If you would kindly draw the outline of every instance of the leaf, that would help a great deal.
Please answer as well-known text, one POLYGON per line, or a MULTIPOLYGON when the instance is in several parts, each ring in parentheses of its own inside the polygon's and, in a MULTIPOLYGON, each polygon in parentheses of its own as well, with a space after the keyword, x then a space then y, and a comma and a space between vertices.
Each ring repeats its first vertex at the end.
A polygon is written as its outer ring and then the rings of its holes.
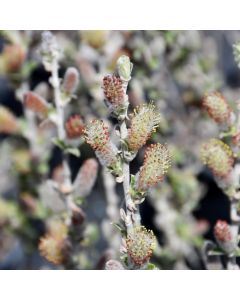
POLYGON ((133 65, 130 61, 129 57, 125 55, 121 55, 123 56, 120 56, 117 62, 118 73, 120 77, 123 81, 129 81, 131 78, 131 73, 133 66, 133 65))
POLYGON ((47 174, 48 170, 48 165, 45 163, 41 163, 37 166, 39 167, 37 168, 39 173, 43 175, 46 174, 47 174))
MULTIPOLYGON (((219 255, 217 256, 221 255, 225 255, 225 253, 218 248, 215 249, 208 252, 208 255, 214 256, 219 255)), ((233 256, 236 257, 240 257, 240 248, 238 248, 233 252, 233 256)))
POLYGON ((52 142, 61 149, 63 150, 66 149, 67 146, 64 141, 58 138, 54 138, 53 140, 52 138, 52 142))
POLYGON ((240 248, 237 248, 234 253, 235 258, 236 257, 240 257, 240 248))
POLYGON ((29 75, 37 65, 38 64, 34 61, 29 61, 27 62, 23 65, 23 66, 21 70, 21 75, 25 78, 29 76, 29 75))
POLYGON ((80 197, 76 197, 74 200, 75 203, 80 206, 83 204, 84 204, 85 200, 84 198, 80 197))
POLYGON ((127 234, 126 229, 119 224, 117 223, 112 223, 121 233, 122 234, 126 236, 127 234))
POLYGON ((66 142, 58 138, 54 138, 53 140, 52 138, 52 142, 66 153, 72 154, 73 155, 77 157, 80 157, 80 150, 78 148, 70 146, 65 143, 66 142))
POLYGON ((231 136, 234 136, 237 132, 237 130, 235 126, 232 126, 228 131, 222 132, 218 135, 220 136, 218 137, 223 138, 231 136))
POLYGON ((128 256, 129 255, 124 254, 126 255, 122 255, 120 258, 124 265, 128 268, 129 267, 128 256))
POLYGON ((146 270, 155 270, 156 268, 156 266, 154 264, 150 263, 148 263, 146 270))
POLYGON ((68 153, 73 155, 77 157, 80 157, 80 150, 77 148, 71 147, 69 147, 65 149, 65 153, 68 153))
POLYGON ((216 248, 215 250, 212 250, 208 252, 208 255, 213 256, 225 255, 225 253, 220 249, 216 248))
POLYGON ((120 224, 116 223, 112 223, 120 232, 124 229, 123 228, 120 224))
POLYGON ((131 176, 130 179, 131 177, 130 182, 131 186, 134 187, 135 185, 136 180, 135 179, 135 175, 130 174, 132 175, 131 176))

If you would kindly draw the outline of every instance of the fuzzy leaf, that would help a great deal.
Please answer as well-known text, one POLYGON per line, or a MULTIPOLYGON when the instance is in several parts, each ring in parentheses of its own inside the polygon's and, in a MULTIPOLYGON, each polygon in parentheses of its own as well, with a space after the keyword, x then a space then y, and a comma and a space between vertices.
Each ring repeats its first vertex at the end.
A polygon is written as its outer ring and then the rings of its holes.
POLYGON ((61 149, 63 150, 66 149, 67 146, 64 141, 58 138, 54 138, 53 140, 52 138, 52 142, 61 149))
POLYGON ((236 257, 240 257, 240 248, 237 248, 234 253, 235 258, 236 257))
POLYGON ((112 223, 113 225, 114 226, 120 231, 122 235, 126 236, 127 234, 126 229, 123 227, 118 223, 112 223))
POLYGON ((213 256, 225 255, 225 253, 219 248, 215 248, 215 249, 208 252, 208 255, 213 256))
POLYGON ((149 270, 155 270, 156 268, 156 266, 154 264, 150 263, 149 262, 146 269, 149 270))
POLYGON ((71 147, 67 147, 65 150, 65 152, 73 155, 77 157, 80 157, 80 152, 78 148, 71 147))

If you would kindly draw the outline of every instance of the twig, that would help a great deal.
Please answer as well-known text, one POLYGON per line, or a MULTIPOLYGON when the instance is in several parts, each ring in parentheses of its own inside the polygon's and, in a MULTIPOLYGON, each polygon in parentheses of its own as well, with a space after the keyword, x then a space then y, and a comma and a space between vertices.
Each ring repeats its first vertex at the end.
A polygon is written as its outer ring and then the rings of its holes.
MULTIPOLYGON (((61 102, 60 84, 60 80, 58 74, 58 68, 59 68, 57 59, 55 58, 52 62, 52 69, 51 67, 52 72, 51 83, 53 87, 54 91, 54 98, 57 114, 57 128, 58 138, 63 141, 65 140, 66 136, 64 125, 64 107, 61 102)), ((63 153, 63 167, 64 187, 70 188, 68 189, 72 190, 71 175, 71 171, 68 164, 67 157, 65 153, 63 153)), ((76 206, 74 202, 73 201, 72 192, 67 193, 61 192, 61 195, 67 207, 69 215, 69 219, 68 221, 69 223, 72 215, 72 209, 76 206)))
MULTIPOLYGON (((126 213, 128 220, 127 232, 130 233, 133 227, 133 224, 139 225, 141 221, 141 219, 138 205, 135 207, 133 204, 133 200, 131 199, 130 190, 130 177, 129 162, 127 158, 125 156, 125 147, 124 143, 121 144, 121 148, 123 159, 123 186, 125 201, 126 209, 126 213)), ((128 131, 126 123, 127 119, 127 112, 126 110, 126 115, 124 119, 120 121, 120 136, 122 141, 126 140, 128 136, 128 131)), ((127 89, 128 83, 126 80, 124 83, 125 100, 128 101, 127 89)))
MULTIPOLYGON (((107 222, 109 227, 109 221, 113 223, 117 223, 119 219, 119 210, 118 206, 119 202, 119 198, 116 192, 115 187, 116 183, 112 175, 105 169, 107 168, 103 168, 102 175, 105 192, 107 203, 107 205, 106 212, 109 219, 107 222)), ((119 249, 121 240, 119 235, 115 228, 112 226, 108 232, 107 237, 109 243, 111 247, 115 249, 119 249)))

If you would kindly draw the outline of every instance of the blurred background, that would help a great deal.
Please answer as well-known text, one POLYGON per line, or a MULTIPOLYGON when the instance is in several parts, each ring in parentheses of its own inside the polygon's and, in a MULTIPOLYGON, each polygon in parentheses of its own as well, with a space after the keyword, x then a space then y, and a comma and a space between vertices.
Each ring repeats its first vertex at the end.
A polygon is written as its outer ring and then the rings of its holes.
MULTIPOLYGON (((236 31, 53 31, 62 50, 62 58, 59 73, 62 78, 68 66, 75 66, 80 74, 80 82, 74 99, 66 112, 67 117, 77 112, 86 121, 94 116, 105 120, 113 130, 116 122, 109 114, 103 100, 102 80, 105 75, 114 71, 117 58, 123 54, 128 55, 133 63, 133 71, 128 91, 131 110, 138 105, 153 100, 161 112, 163 119, 160 127, 151 140, 169 144, 173 155, 173 165, 165 181, 151 191, 140 209, 143 224, 149 229, 153 230, 158 240, 159 246, 153 258, 154 263, 161 269, 204 269, 201 251, 204 239, 214 240, 212 229, 218 219, 230 221, 228 199, 217 186, 212 175, 201 163, 199 152, 201 143, 210 137, 216 137, 218 130, 216 124, 210 120, 202 110, 201 101, 206 92, 218 90, 227 98, 233 107, 240 98, 240 72, 233 58, 232 44, 240 41, 240 32, 236 31)), ((12 118, 6 117, 6 112, 0 109, 0 242, 0 269, 52 269, 61 268, 50 263, 40 255, 38 248, 39 239, 45 234, 48 220, 62 209, 62 204, 57 195, 45 184, 48 179, 58 180, 61 175, 62 152, 50 141, 55 129, 47 126, 39 126, 40 121, 25 111, 22 104, 23 94, 29 90, 34 91, 50 102, 53 96, 49 80, 50 74, 43 67, 39 50, 42 31, 0 31, 0 105, 13 113, 12 118), (13 132, 16 121, 21 124, 22 132, 13 132)), ((119 256, 120 234, 111 223, 118 222, 123 197, 121 186, 113 181, 111 175, 107 177, 99 165, 97 180, 90 194, 80 203, 87 216, 86 238, 81 244, 77 257, 79 269, 102 269, 104 261, 114 253, 119 256)), ((73 180, 86 159, 96 157, 89 145, 82 143, 79 147, 81 154, 80 158, 70 155, 70 162, 73 180)), ((132 175, 136 173, 142 164, 144 148, 130 165, 132 175)))

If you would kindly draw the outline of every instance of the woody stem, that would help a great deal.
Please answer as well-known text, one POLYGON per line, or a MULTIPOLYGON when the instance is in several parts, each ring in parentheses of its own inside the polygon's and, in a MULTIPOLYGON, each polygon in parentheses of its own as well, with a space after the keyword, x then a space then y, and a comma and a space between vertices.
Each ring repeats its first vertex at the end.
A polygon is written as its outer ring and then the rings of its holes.
MULTIPOLYGON (((133 201, 131 197, 130 190, 130 175, 129 162, 125 157, 125 152, 126 148, 124 143, 122 143, 122 147, 121 147, 123 159, 123 186, 125 201, 126 209, 126 213, 128 220, 127 233, 131 232, 134 224, 140 225, 140 214, 138 205, 135 210, 134 208, 133 210, 133 201)), ((126 123, 127 114, 127 110, 126 112, 126 116, 120 123, 120 133, 121 139, 122 141, 126 141, 128 136, 128 131, 126 123)), ((126 101, 128 101, 128 96, 126 91, 127 91, 128 82, 124 82, 124 90, 126 101)))
MULTIPOLYGON (((58 138, 63 141, 65 140, 66 136, 64 125, 64 108, 61 102, 60 82, 58 74, 58 64, 57 59, 53 59, 52 66, 52 72, 51 83, 53 87, 54 91, 54 100, 56 108, 57 114, 57 130, 58 138)), ((63 173, 64 181, 63 185, 66 187, 71 189, 72 184, 71 181, 71 171, 68 164, 67 158, 65 153, 63 153, 63 173)), ((71 192, 67 193, 67 194, 62 191, 61 190, 61 195, 67 207, 69 214, 70 218, 72 214, 72 210, 75 206, 71 192)))

